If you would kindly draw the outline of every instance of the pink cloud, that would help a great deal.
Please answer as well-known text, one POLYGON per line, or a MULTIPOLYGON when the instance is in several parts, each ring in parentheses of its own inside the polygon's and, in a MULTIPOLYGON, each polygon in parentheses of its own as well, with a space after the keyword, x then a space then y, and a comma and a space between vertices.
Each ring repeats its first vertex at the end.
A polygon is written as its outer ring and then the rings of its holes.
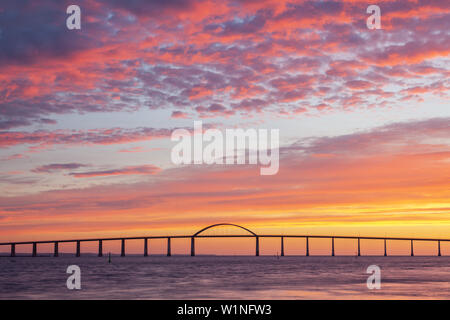
POLYGON ((32 170, 32 172, 39 173, 49 173, 57 171, 78 169, 79 168, 84 167, 87 165, 76 163, 54 163, 52 164, 51 164, 40 166, 32 170))
POLYGON ((158 129, 145 127, 130 129, 120 128, 102 129, 80 130, 64 130, 46 131, 42 130, 31 132, 9 131, 11 132, 0 132, 0 147, 7 147, 24 144, 35 145, 44 148, 49 146, 58 144, 65 145, 101 145, 120 144, 169 137, 172 131, 171 129, 158 129))
MULTIPOLYGON (((450 40, 444 30, 449 29, 450 13, 444 1, 403 0, 399 1, 383 1, 383 31, 370 33, 365 26, 366 2, 353 0, 336 2, 300 1, 294 5, 289 1, 190 1, 120 3, 119 2, 91 1, 84 3, 90 13, 86 24, 91 32, 67 35, 58 27, 42 22, 40 17, 47 17, 52 21, 57 18, 52 1, 46 1, 37 9, 28 5, 21 8, 12 1, 5 3, 5 11, 17 13, 25 22, 18 27, 13 19, 4 22, 14 30, 4 34, 0 41, 0 64, 3 72, 0 76, 0 129, 7 130, 22 126, 55 124, 50 115, 76 113, 137 111, 148 108, 169 108, 173 118, 184 117, 199 106, 206 109, 217 103, 226 106, 228 112, 200 112, 203 117, 226 117, 233 113, 248 117, 253 113, 286 109, 285 105, 303 100, 316 104, 329 104, 334 92, 343 97, 359 90, 361 109, 369 105, 367 95, 378 100, 380 105, 389 100, 382 92, 369 90, 388 83, 381 75, 395 75, 387 80, 404 91, 419 81, 429 85, 431 75, 448 78, 448 67, 432 63, 448 56, 450 40), (105 11, 117 18, 107 22, 114 26, 104 29, 105 11), (257 108, 251 106, 252 101, 265 101, 257 108), (325 86, 330 87, 330 94, 320 89, 325 86), (419 65, 423 68, 408 68, 408 64, 419 65), (135 17, 133 23, 128 22, 131 15, 135 17), (140 6, 147 9, 136 10, 140 6)), ((440 95, 449 90, 447 86, 426 93, 440 95)), ((404 97, 400 94, 390 97, 390 103, 401 102, 404 97)))

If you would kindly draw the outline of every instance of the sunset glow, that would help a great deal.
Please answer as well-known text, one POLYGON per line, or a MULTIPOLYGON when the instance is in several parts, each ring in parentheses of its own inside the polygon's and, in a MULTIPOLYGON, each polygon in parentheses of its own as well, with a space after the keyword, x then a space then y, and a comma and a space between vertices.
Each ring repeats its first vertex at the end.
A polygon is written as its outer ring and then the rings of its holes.
MULTIPOLYGON (((260 234, 287 234, 450 238, 450 6, 447 0, 392 0, 376 1, 382 9, 382 29, 369 30, 366 26, 368 1, 351 0, 335 1, 228 0, 118 1, 91 0, 77 1, 82 9, 82 30, 67 30, 65 8, 72 2, 47 0, 35 2, 1 1, 0 12, 0 242, 168 235, 190 235, 208 225, 224 222, 240 224, 260 234), (171 133, 177 129, 191 130, 200 119, 205 128, 280 129, 279 170, 275 175, 260 175, 260 165, 174 164, 171 160, 171 133)), ((197 253, 254 254, 254 238, 198 241, 197 253)), ((273 255, 279 253, 279 239, 263 239, 260 254, 273 255)), ((294 239, 286 241, 287 252, 304 255, 305 239, 294 239)), ((355 242, 339 239, 335 248, 342 254, 355 255, 355 242)), ((368 254, 382 254, 383 242, 363 241, 363 251, 368 254)), ((311 244, 315 254, 329 254, 330 242, 324 238, 311 244)), ((189 254, 189 240, 176 240, 173 245, 174 254, 189 254)), ((436 254, 436 244, 417 243, 417 255, 436 254)), ((393 254, 408 254, 408 243, 392 242, 389 247, 393 254)), ((143 242, 133 241, 126 245, 130 253, 142 253, 143 242)), ((151 252, 164 253, 165 242, 151 243, 151 252)), ((120 242, 105 245, 105 251, 119 252, 120 242)), ((85 252, 95 252, 97 243, 82 245, 85 252)), ((442 255, 450 255, 450 243, 442 243, 442 255)), ((73 244, 62 245, 61 252, 73 252, 73 244)), ((29 252, 30 248, 23 246, 17 252, 29 252)), ((9 247, 0 247, 0 251, 8 253, 9 247)), ((41 251, 52 251, 43 245, 41 251)))

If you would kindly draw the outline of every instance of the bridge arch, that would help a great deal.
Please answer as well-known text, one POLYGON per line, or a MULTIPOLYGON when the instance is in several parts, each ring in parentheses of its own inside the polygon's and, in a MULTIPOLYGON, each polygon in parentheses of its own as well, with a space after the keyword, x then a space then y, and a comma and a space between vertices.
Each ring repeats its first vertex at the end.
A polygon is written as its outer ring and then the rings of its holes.
POLYGON ((257 235, 257 234, 250 230, 242 226, 236 224, 226 223, 221 223, 217 224, 214 224, 206 227, 196 232, 193 236, 194 237, 198 236, 198 235, 207 230, 215 227, 222 226, 233 226, 244 230, 248 232, 252 235, 256 237, 257 235))

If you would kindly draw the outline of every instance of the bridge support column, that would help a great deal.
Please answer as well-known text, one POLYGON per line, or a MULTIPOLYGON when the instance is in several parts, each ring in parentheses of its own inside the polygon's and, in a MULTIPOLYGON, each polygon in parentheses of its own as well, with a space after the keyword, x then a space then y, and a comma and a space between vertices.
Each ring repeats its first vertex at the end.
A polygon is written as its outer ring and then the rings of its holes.
POLYGON ((195 238, 193 237, 191 237, 191 256, 195 256, 195 238))
POLYGON ((256 243, 256 249, 255 256, 259 256, 259 237, 257 236, 255 237, 256 243))
POLYGON ((15 244, 11 244, 11 248, 10 255, 11 257, 15 257, 16 256, 15 249, 15 244))
POLYGON ((332 254, 330 255, 335 256, 334 240, 334 237, 332 237, 332 254))
POLYGON ((360 238, 358 238, 358 251, 357 255, 360 256, 361 256, 360 247, 360 238))
POLYGON ((148 238, 145 238, 144 241, 144 256, 148 256, 148 238))
POLYGON ((59 255, 59 244, 58 242, 54 242, 54 257, 58 257, 59 255))
POLYGON ((441 250, 440 241, 438 241, 438 256, 441 256, 441 250))
POLYGON ((103 255, 103 249, 102 240, 99 240, 98 245, 98 257, 102 257, 103 255))
POLYGON ((79 240, 77 241, 76 242, 76 257, 80 257, 81 253, 80 242, 79 240))
POLYGON ((125 239, 121 239, 121 257, 124 257, 125 255, 125 239))
POLYGON ((35 241, 33 244, 32 253, 32 257, 36 257, 37 255, 37 244, 35 241))
POLYGON ((309 256, 309 237, 306 237, 306 256, 309 256))
POLYGON ((281 256, 284 256, 284 237, 281 237, 281 256))
POLYGON ((414 256, 414 249, 413 244, 413 240, 411 240, 411 256, 414 256))
POLYGON ((171 239, 169 236, 167 239, 167 256, 171 256, 171 239))
POLYGON ((384 239, 384 256, 387 256, 387 241, 388 240, 384 239))

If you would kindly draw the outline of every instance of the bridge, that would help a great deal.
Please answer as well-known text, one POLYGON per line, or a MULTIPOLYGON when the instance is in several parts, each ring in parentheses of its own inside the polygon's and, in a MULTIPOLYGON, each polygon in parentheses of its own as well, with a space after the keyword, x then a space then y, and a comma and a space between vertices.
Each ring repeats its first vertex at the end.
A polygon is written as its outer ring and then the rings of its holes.
POLYGON ((361 256, 360 240, 384 240, 384 256, 388 256, 387 247, 387 241, 392 240, 399 240, 410 241, 410 255, 414 257, 414 242, 420 241, 429 242, 436 242, 437 246, 437 256, 441 256, 441 242, 450 242, 450 239, 413 238, 393 237, 348 236, 322 235, 286 235, 264 234, 259 235, 245 227, 236 224, 226 223, 221 223, 208 226, 191 235, 155 236, 129 237, 107 238, 80 239, 62 240, 33 241, 17 242, 10 242, 0 243, 0 246, 10 246, 10 257, 16 257, 16 246, 21 245, 32 245, 32 251, 31 256, 35 258, 38 254, 38 244, 54 244, 54 250, 53 257, 59 257, 59 243, 76 243, 76 250, 75 257, 81 257, 81 242, 98 242, 98 257, 103 256, 103 242, 108 241, 121 241, 121 256, 126 256, 126 240, 144 240, 144 249, 143 256, 149 256, 149 248, 148 244, 151 239, 167 239, 167 256, 171 256, 171 239, 191 239, 191 250, 190 255, 195 257, 195 240, 199 238, 255 238, 255 256, 259 256, 260 250, 259 242, 260 238, 280 238, 280 248, 281 256, 285 255, 284 238, 301 238, 306 239, 306 256, 310 256, 310 250, 309 239, 331 239, 331 256, 335 256, 335 239, 352 239, 357 241, 357 255, 361 256), (220 226, 231 226, 244 230, 247 234, 237 235, 207 235, 203 233, 208 230, 220 226))

